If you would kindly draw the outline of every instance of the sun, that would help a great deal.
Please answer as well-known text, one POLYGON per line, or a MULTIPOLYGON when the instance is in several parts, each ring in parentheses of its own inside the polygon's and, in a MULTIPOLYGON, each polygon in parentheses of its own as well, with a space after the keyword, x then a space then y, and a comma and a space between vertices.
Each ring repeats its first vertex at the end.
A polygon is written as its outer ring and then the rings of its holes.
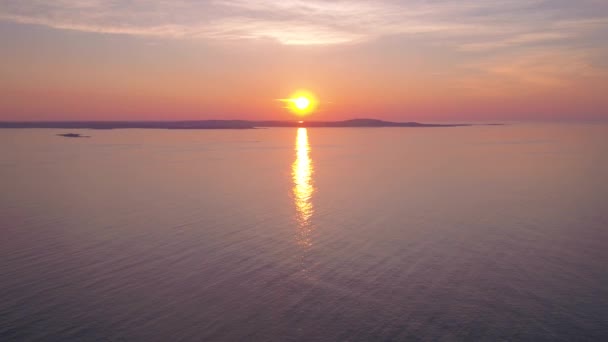
POLYGON ((279 101, 283 102, 287 105, 285 107, 293 113, 299 116, 304 116, 313 113, 316 109, 318 102, 315 96, 312 92, 305 90, 299 90, 293 93, 292 93, 290 97, 285 99, 279 99, 279 101))
POLYGON ((310 106, 310 100, 307 98, 302 96, 297 98, 294 101, 295 106, 300 110, 304 110, 310 106))

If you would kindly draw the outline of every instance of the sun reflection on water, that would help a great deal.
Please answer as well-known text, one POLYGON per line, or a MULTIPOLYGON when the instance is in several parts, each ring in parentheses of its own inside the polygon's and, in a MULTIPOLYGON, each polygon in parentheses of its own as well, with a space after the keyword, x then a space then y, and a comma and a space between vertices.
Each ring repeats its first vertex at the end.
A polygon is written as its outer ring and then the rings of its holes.
POLYGON ((310 157, 310 147, 306 128, 298 128, 295 145, 296 159, 292 165, 292 175, 294 184, 293 189, 293 195, 296 212, 296 218, 298 225, 297 238, 297 244, 305 250, 312 246, 311 236, 312 232, 311 217, 314 211, 312 201, 312 197, 314 190, 312 175, 314 170, 312 160, 310 157))

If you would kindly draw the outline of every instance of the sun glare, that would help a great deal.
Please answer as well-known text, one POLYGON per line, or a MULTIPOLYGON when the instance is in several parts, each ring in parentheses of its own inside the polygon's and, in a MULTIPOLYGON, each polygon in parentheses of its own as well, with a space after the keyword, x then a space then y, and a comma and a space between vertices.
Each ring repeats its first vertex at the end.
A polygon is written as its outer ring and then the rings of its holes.
POLYGON ((300 116, 308 115, 315 111, 318 104, 315 96, 311 92, 304 90, 300 90, 293 93, 289 98, 285 99, 278 100, 286 104, 285 108, 289 109, 293 113, 300 116))
POLYGON ((304 110, 309 107, 310 103, 310 100, 305 97, 300 97, 296 99, 295 100, 295 105, 298 109, 303 110, 304 110))

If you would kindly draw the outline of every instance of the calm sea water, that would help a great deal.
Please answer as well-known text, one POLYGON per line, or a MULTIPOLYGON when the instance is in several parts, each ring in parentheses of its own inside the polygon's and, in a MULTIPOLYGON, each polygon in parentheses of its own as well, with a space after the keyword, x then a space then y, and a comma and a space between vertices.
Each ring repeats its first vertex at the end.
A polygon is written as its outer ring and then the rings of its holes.
POLYGON ((0 130, 0 341, 349 341, 608 341, 608 125, 513 125, 499 127, 341 129, 175 130, 130 130, 82 131, 92 138, 72 139, 54 136, 64 130, 0 130))

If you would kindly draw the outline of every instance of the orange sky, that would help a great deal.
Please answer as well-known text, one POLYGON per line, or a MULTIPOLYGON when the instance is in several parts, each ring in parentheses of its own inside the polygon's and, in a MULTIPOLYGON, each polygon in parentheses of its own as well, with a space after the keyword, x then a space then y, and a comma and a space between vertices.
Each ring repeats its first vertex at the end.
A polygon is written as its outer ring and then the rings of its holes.
POLYGON ((516 0, 507 5, 499 2, 447 1, 360 2, 306 1, 219 1, 208 4, 184 0, 175 3, 150 1, 134 9, 131 4, 109 6, 106 2, 67 0, 53 4, 24 6, 22 2, 11 2, 0 11, 0 34, 3 61, 0 67, 0 120, 155 120, 218 119, 294 119, 278 100, 303 87, 317 94, 319 106, 312 119, 331 120, 365 117, 409 121, 608 119, 608 42, 608 7, 602 2, 583 0, 575 7, 557 2, 516 0))

